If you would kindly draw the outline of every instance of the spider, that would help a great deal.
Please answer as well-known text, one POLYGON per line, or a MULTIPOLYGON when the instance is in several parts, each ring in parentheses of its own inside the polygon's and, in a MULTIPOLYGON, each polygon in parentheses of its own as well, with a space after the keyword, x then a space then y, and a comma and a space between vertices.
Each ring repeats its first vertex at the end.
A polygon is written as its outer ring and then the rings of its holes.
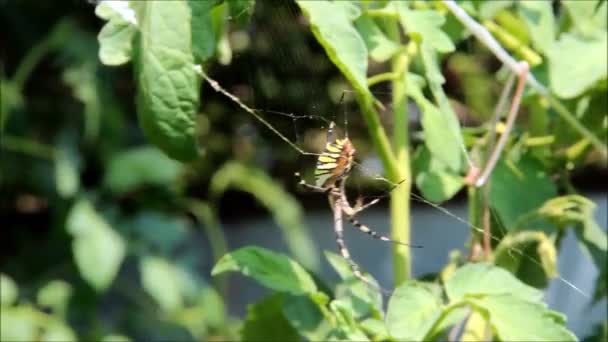
MULTIPOLYGON (((345 185, 353 164, 356 150, 348 137, 337 139, 334 132, 335 124, 332 120, 329 126, 324 150, 318 157, 315 172, 315 184, 310 184, 300 178, 300 185, 311 191, 327 194, 330 205, 334 212, 334 229, 336 236, 336 241, 341 255, 348 263, 354 275, 362 281, 374 287, 379 288, 366 278, 362 273, 357 263, 352 259, 344 241, 343 234, 342 219, 344 214, 350 223, 360 231, 376 239, 416 248, 422 247, 396 241, 380 234, 358 221, 355 216, 362 211, 377 203, 380 199, 379 197, 365 204, 359 199, 355 206, 351 206, 346 196, 345 185)), ((300 177, 299 173, 295 175, 300 177)))

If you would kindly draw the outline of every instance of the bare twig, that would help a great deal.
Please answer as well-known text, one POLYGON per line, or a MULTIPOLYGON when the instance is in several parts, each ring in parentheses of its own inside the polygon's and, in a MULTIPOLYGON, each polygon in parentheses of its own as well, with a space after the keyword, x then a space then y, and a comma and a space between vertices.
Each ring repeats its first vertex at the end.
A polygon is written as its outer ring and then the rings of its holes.
POLYGON ((480 176, 477 180, 475 184, 476 187, 480 187, 484 185, 495 166, 507 141, 509 134, 512 129, 518 113, 519 111, 519 107, 525 86, 529 68, 527 62, 522 61, 518 70, 520 70, 518 77, 519 77, 518 82, 507 119, 505 131, 501 135, 480 176))

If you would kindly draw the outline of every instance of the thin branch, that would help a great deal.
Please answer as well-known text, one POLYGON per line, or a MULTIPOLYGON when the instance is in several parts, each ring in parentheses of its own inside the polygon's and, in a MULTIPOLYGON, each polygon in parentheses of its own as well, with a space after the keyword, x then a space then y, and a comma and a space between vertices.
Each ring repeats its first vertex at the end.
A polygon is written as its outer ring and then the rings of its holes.
POLYGON ((523 60, 518 68, 520 70, 518 82, 507 119, 505 131, 501 135, 491 155, 486 164, 484 170, 476 181, 475 186, 480 187, 484 185, 495 166, 507 142, 509 134, 512 129, 518 113, 521 100, 525 86, 528 73, 528 63, 523 60))
MULTIPOLYGON (((443 2, 457 19, 504 64, 516 74, 520 74, 521 72, 519 63, 499 44, 489 31, 470 16, 453 0, 443 0, 443 2)), ((562 118, 566 121, 582 136, 590 140, 593 145, 601 152, 604 157, 608 157, 608 149, 604 143, 576 119, 574 115, 555 98, 551 95, 548 89, 543 85, 537 81, 533 75, 529 73, 527 77, 527 81, 529 85, 543 96, 548 99, 550 104, 562 118)))

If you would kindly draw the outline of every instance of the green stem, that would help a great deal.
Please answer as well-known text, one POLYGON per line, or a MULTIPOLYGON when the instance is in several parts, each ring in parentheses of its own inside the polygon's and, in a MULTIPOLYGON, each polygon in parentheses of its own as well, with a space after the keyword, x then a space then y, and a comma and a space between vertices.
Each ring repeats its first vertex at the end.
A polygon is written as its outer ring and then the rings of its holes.
POLYGON ((588 139, 594 146, 598 151, 600 151, 604 158, 608 158, 608 150, 605 143, 603 142, 583 125, 579 122, 573 114, 558 100, 551 95, 547 95, 546 98, 548 99, 549 103, 554 110, 569 124, 584 137, 588 139))
POLYGON ((26 154, 35 157, 52 160, 56 152, 54 147, 31 140, 24 138, 15 136, 5 135, 0 140, 0 147, 7 150, 20 153, 26 154))
MULTIPOLYGON (((407 101, 407 81, 406 77, 409 59, 406 53, 401 53, 394 57, 391 64, 394 73, 399 73, 403 76, 392 81, 392 100, 394 115, 394 128, 393 143, 398 165, 399 177, 399 182, 403 182, 394 192, 391 198, 391 233, 392 239, 406 243, 410 243, 410 205, 409 200, 412 185, 410 167, 407 101)), ((410 252, 408 247, 400 245, 393 245, 393 254, 394 279, 396 287, 411 277, 410 252)))

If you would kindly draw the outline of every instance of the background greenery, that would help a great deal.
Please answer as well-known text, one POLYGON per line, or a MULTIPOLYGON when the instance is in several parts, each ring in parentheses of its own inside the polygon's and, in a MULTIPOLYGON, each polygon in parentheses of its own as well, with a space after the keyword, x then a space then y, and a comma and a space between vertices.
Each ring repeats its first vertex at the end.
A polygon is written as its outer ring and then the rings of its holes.
MULTIPOLYGON (((484 339, 487 333, 500 340, 576 338, 564 326, 565 316, 545 307, 541 290, 559 273, 556 260, 562 238, 569 228, 575 232, 581 248, 600 270, 593 301, 606 297, 606 232, 593 219, 594 203, 579 194, 586 187, 605 192, 607 115, 606 74, 606 1, 552 2, 457 2, 518 58, 529 62, 533 75, 551 91, 548 95, 526 90, 521 114, 504 157, 492 174, 490 204, 494 214, 491 263, 479 262, 482 258, 457 255, 423 281, 409 279, 408 254, 395 250, 395 293, 387 300, 353 278, 344 260, 330 252, 318 256, 304 219, 308 211, 329 210, 324 200, 298 193, 293 172, 310 173, 315 159, 303 157, 260 122, 208 86, 193 70, 195 64, 252 107, 341 120, 343 109, 349 117, 348 130, 362 162, 381 162, 393 182, 407 173, 416 193, 438 204, 455 196, 468 197, 471 221, 479 228, 479 195, 463 189, 466 166, 459 147, 464 142, 476 162, 482 161, 492 127, 488 122, 508 73, 488 50, 466 31, 441 2, 347 2, 187 1, 132 3, 139 29, 109 6, 78 2, 51 3, 3 1, 2 6, 1 127, 1 181, 0 218, 3 228, 1 270, 2 340, 190 340, 349 339, 400 340, 443 339, 466 316, 460 339, 484 339), (289 256, 253 246, 231 251, 226 245, 222 223, 243 220, 270 214, 279 227, 289 250, 289 256), (219 274, 237 270, 272 290, 268 296, 248 306, 246 317, 236 317, 227 311, 226 277, 219 274), (319 265, 328 261, 341 277, 334 287, 316 276, 319 265), (392 160, 390 149, 411 156, 411 166, 400 157, 392 160), (383 147, 380 131, 399 136, 383 147), (370 89, 370 80, 379 75, 387 78, 370 89), (342 106, 339 102, 343 89, 352 89, 342 106), (456 117, 466 125, 461 129, 450 124, 456 117), (373 97, 384 104, 384 112, 373 105, 373 97), (400 55, 407 66, 397 69, 400 55)), ((324 144, 324 122, 313 119, 296 120, 266 111, 264 116, 272 126, 308 151, 324 144)), ((402 186, 392 196, 393 237, 408 240, 406 203, 397 200, 409 192, 402 186)), ((385 188, 363 171, 353 182, 351 194, 376 194, 385 188)), ((473 228, 467 248, 474 251, 482 238, 473 228)), ((605 322, 590 339, 606 336, 605 322)))

